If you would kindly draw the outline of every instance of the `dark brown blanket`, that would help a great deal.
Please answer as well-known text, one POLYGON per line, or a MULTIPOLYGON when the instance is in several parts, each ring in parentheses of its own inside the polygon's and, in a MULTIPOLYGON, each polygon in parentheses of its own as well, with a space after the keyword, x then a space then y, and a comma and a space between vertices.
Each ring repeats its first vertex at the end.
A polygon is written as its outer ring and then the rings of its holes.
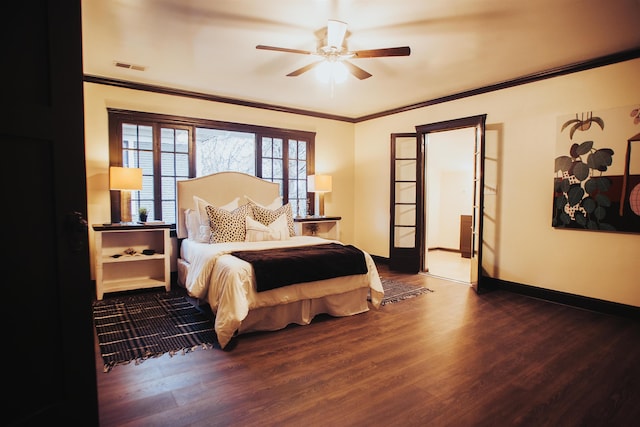
POLYGON ((258 292, 273 289, 291 284, 308 282, 350 275, 365 274, 368 270, 366 264, 364 253, 353 246, 333 243, 319 245, 249 251, 237 251, 230 254, 250 263, 253 267, 258 292))

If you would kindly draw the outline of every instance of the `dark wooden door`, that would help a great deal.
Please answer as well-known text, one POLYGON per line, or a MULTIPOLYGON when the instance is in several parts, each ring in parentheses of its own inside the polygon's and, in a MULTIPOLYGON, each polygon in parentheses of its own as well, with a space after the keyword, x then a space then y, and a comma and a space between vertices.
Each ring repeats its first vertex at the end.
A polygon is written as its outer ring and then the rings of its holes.
POLYGON ((10 13, 5 14, 1 28, 3 44, 3 85, 0 141, 4 162, 2 175, 5 227, 4 240, 4 271, 2 307, 4 322, 3 358, 5 402, 2 420, 5 425, 98 425, 98 418, 95 361, 91 312, 93 293, 91 285, 86 220, 86 180, 84 150, 81 8, 80 1, 26 0, 12 3, 10 13))
POLYGON ((389 266, 392 270, 410 273, 416 273, 420 271, 420 258, 424 241, 421 237, 423 233, 423 211, 424 207, 423 198, 423 162, 422 144, 415 133, 397 133, 391 135, 390 196, 390 241, 389 266))

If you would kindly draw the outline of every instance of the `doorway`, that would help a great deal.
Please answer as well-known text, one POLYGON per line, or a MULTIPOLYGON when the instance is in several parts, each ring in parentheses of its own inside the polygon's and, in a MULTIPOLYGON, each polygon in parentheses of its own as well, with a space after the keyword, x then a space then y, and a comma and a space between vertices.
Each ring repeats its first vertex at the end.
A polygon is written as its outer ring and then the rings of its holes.
POLYGON ((423 272, 433 276, 467 284, 471 283, 471 218, 473 213, 475 129, 470 127, 431 133, 425 136, 425 186, 424 190, 425 210, 425 246, 423 266, 423 272))
MULTIPOLYGON (((472 165, 473 199, 470 219, 468 217, 471 241, 468 248, 470 256, 470 274, 469 283, 476 292, 483 292, 485 287, 482 272, 484 191, 485 124, 486 120, 486 114, 480 115, 416 126, 416 132, 424 154, 426 150, 426 145, 431 137, 439 133, 457 130, 468 129, 473 132, 473 148, 472 165)), ((423 192, 418 192, 417 206, 424 209, 416 209, 421 215, 417 218, 422 225, 423 232, 418 237, 419 241, 417 245, 419 248, 421 268, 424 272, 427 247, 427 240, 424 234, 426 218, 426 203, 423 192)), ((421 180, 425 181, 429 174, 425 159, 421 163, 421 180)))
POLYGON ((389 266, 392 270, 413 273, 424 272, 427 248, 427 242, 425 230, 426 217, 425 184, 426 178, 425 145, 432 134, 468 128, 472 130, 474 136, 473 163, 473 202, 470 223, 471 242, 468 249, 470 253, 470 283, 472 288, 478 292, 484 291, 485 285, 481 271, 483 246, 484 172, 485 140, 485 128, 486 114, 416 126, 415 134, 403 133, 391 134, 390 203, 390 233, 389 266))

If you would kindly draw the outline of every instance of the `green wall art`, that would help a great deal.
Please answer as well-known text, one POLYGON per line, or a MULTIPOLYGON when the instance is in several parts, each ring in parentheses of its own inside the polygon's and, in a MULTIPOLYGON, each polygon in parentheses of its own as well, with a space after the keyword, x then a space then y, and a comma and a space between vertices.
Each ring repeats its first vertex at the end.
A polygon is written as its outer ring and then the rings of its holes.
POLYGON ((617 232, 640 233, 640 102, 639 104, 607 110, 579 112, 558 117, 557 125, 552 224, 556 228, 617 232))

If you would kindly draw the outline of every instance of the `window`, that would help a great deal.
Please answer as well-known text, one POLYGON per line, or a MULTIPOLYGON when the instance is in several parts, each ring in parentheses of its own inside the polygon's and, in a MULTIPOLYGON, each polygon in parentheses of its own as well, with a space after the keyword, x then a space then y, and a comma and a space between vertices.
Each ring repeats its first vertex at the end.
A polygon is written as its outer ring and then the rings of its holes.
POLYGON ((307 196, 307 174, 308 176, 307 146, 306 142, 290 139, 288 142, 288 196, 288 200, 291 204, 293 213, 303 217, 310 209, 307 196))
POLYGON ((218 129, 200 128, 196 128, 196 172, 195 176, 202 176, 224 171, 233 171, 242 172, 253 175, 256 175, 256 151, 255 134, 246 132, 227 131, 218 129))
MULTIPOLYGON (((223 171, 237 171, 257 176, 280 184, 280 193, 285 203, 290 203, 295 216, 313 214, 313 203, 308 203, 307 176, 313 174, 314 146, 315 133, 308 132, 154 114, 109 109, 110 166, 138 167, 143 169, 143 188, 139 191, 132 191, 131 212, 137 212, 139 207, 146 207, 149 213, 149 219, 161 220, 175 224, 177 209, 176 181, 223 171)), ((120 198, 112 195, 111 204, 112 218, 120 218, 120 198)))

